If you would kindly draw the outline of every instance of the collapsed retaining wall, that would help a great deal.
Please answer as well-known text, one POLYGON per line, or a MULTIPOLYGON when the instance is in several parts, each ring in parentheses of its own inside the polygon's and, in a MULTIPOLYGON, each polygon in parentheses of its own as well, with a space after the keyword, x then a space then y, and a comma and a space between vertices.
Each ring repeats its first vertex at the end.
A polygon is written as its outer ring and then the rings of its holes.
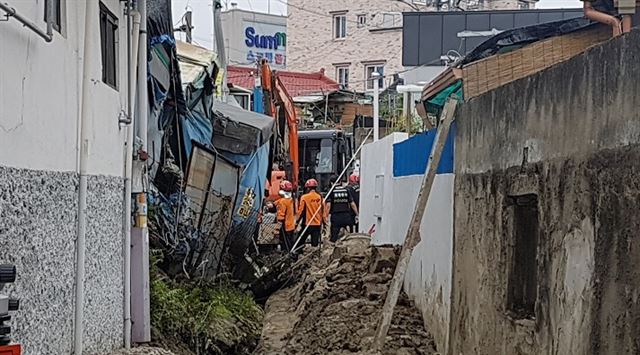
POLYGON ((454 265, 450 345, 452 354, 635 354, 640 352, 640 271, 640 247, 638 243, 640 196, 640 118, 640 94, 636 88, 640 79, 640 33, 635 32, 595 47, 584 54, 540 73, 497 89, 463 105, 457 118, 456 157, 454 265))

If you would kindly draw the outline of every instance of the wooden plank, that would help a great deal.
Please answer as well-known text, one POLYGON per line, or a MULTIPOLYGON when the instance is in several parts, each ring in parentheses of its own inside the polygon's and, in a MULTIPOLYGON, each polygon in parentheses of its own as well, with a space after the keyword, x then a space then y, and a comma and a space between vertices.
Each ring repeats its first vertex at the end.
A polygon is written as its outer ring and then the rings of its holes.
POLYGON ((408 229, 402 249, 389 290, 387 294, 380 321, 377 328, 373 344, 373 352, 381 351, 384 345, 396 304, 402 287, 413 249, 420 241, 420 227, 426 208, 430 194, 445 145, 456 108, 458 103, 457 99, 450 97, 444 107, 441 117, 441 121, 438 128, 422 184, 413 213, 410 225, 408 229))

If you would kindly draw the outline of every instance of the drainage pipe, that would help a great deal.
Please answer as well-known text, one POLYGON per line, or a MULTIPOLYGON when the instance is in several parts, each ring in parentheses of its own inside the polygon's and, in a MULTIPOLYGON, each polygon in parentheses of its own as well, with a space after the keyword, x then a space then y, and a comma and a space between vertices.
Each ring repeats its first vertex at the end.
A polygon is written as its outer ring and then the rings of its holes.
POLYGON ((147 80, 148 71, 147 66, 148 59, 147 54, 147 13, 146 6, 147 0, 138 0, 138 10, 140 14, 139 37, 138 77, 138 108, 139 118, 137 123, 138 127, 138 137, 140 137, 142 141, 142 149, 144 152, 148 152, 147 132, 148 128, 148 105, 147 80))
POLYGON ((94 25, 98 23, 97 15, 98 11, 98 5, 97 0, 86 0, 83 59, 82 100, 80 123, 80 131, 79 184, 77 217, 78 221, 76 241, 76 279, 74 333, 74 354, 79 355, 83 354, 83 335, 84 329, 83 325, 84 297, 85 253, 87 213, 88 166, 91 132, 91 105, 92 71, 93 67, 91 57, 95 50, 97 41, 92 37, 94 25))
MULTIPOLYGON (((124 225, 124 346, 128 350, 131 346, 131 261, 132 199, 132 175, 134 135, 134 126, 131 122, 127 127, 127 134, 125 146, 124 207, 123 223, 124 225)), ((138 44, 140 20, 140 14, 135 11, 131 11, 131 1, 127 1, 128 11, 128 24, 133 15, 133 30, 129 25, 127 29, 127 38, 133 38, 133 41, 127 41, 128 45, 133 45, 128 51, 131 54, 128 59, 129 86, 127 107, 130 123, 131 121, 136 95, 136 91, 132 85, 137 75, 136 68, 138 53, 138 44)))
POLYGON ((0 9, 6 13, 7 18, 12 17, 34 32, 41 37, 47 42, 51 42, 53 39, 53 7, 51 1, 45 1, 45 12, 47 15, 47 25, 46 32, 40 29, 35 23, 19 14, 14 8, 5 3, 0 2, 0 9))

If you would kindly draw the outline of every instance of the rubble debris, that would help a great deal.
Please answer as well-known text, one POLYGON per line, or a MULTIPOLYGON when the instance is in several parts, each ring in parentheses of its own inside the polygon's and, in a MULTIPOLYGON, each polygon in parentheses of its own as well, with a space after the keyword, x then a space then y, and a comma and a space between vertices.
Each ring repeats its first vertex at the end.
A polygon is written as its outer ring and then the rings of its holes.
MULTIPOLYGON (((360 237, 348 237, 333 247, 324 247, 317 256, 306 260, 305 270, 291 287, 279 291, 270 297, 266 304, 264 324, 260 344, 255 354, 265 355, 276 354, 370 354, 370 348, 399 252, 395 247, 371 247, 368 239, 360 237)), ((413 305, 403 293, 398 302, 383 354, 436 354, 435 344, 431 335, 425 330, 420 312, 413 305)))

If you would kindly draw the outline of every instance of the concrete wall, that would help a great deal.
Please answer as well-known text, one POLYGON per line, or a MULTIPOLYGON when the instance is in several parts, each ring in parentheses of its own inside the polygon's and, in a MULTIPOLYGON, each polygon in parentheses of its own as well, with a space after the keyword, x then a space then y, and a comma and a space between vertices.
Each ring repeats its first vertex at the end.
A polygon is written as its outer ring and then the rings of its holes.
MULTIPOLYGON (((406 134, 395 133, 375 143, 370 143, 363 148, 361 172, 361 194, 360 227, 364 233, 375 223, 375 231, 371 242, 376 245, 391 244, 401 245, 404 241, 424 175, 416 174, 407 174, 397 167, 409 164, 424 165, 417 161, 425 161, 431 149, 413 137, 405 141, 406 134), (384 174, 382 218, 375 215, 375 175, 384 174), (402 156, 395 154, 393 145, 402 141, 410 151, 424 152, 424 156, 406 154, 402 156)), ((447 344, 449 325, 453 230, 453 197, 454 175, 450 173, 437 174, 420 230, 422 239, 415 248, 405 278, 404 289, 417 306, 421 310, 426 327, 433 335, 439 350, 444 354, 447 344)))
POLYGON ((393 144, 407 139, 408 135, 404 133, 392 133, 376 142, 365 144, 361 152, 360 181, 361 190, 360 199, 359 229, 363 232, 367 232, 374 226, 373 244, 402 243, 403 237, 397 235, 393 218, 393 144), (376 189, 376 176, 382 184, 382 189, 377 190, 382 192, 381 196, 382 200, 380 210, 380 203, 375 201, 376 189))
POLYGON ((257 53, 270 53, 274 58, 270 65, 274 68, 281 69, 286 68, 286 58, 284 58, 284 63, 276 62, 275 57, 278 54, 286 57, 286 46, 280 46, 276 49, 257 48, 254 46, 247 46, 245 32, 247 27, 253 27, 258 35, 267 35, 272 36, 277 32, 287 33, 287 18, 284 16, 254 12, 237 9, 232 9, 222 13, 221 17, 225 39, 225 47, 227 56, 230 64, 249 66, 255 66, 255 61, 248 55, 250 50, 254 55, 257 53))
POLYGON ((640 306, 637 301, 640 290, 640 250, 635 242, 640 219, 636 212, 639 202, 640 186, 638 182, 640 127, 637 108, 640 103, 640 96, 636 90, 640 71, 634 60, 640 55, 640 34, 636 32, 591 49, 585 54, 532 76, 502 87, 464 104, 457 118, 456 154, 454 272, 451 325, 451 354, 635 354, 640 352, 640 306), (507 196, 538 194, 538 243, 535 253, 536 292, 534 317, 525 318, 514 315, 508 308, 509 276, 514 260, 515 237, 512 228, 513 220, 507 206, 507 196))
MULTIPOLYGON (((16 263, 19 280, 6 291, 21 299, 21 309, 13 319, 13 339, 23 344, 25 354, 66 354, 72 352, 75 278, 75 243, 77 214, 79 114, 80 110, 85 8, 85 1, 63 1, 61 34, 56 31, 53 42, 47 43, 13 19, 0 24, 0 174, 0 262, 16 263)), ((86 273, 85 284, 85 345, 88 353, 106 351, 120 346, 122 341, 123 307, 122 179, 125 130, 118 123, 119 114, 126 106, 125 20, 120 2, 116 0, 103 0, 104 4, 119 18, 119 91, 102 83, 99 23, 93 26, 91 35, 97 51, 88 54, 91 58, 91 114, 88 118, 91 134, 89 145, 89 182, 86 273)), ((10 1, 18 12, 44 28, 44 1, 10 1)))

